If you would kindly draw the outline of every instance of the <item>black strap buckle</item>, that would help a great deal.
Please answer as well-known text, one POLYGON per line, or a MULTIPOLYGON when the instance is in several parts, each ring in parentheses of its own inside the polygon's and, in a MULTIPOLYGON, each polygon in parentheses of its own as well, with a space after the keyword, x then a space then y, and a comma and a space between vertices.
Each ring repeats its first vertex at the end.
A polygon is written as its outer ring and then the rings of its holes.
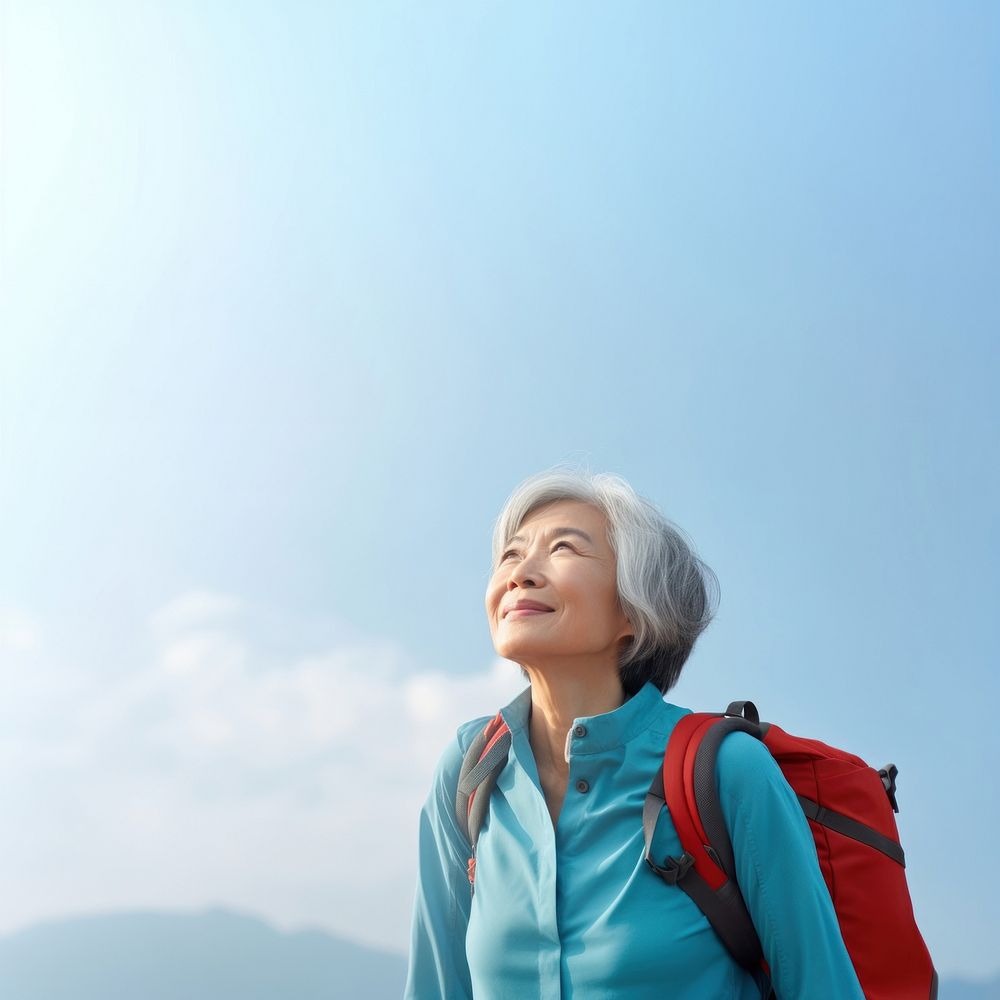
POLYGON ((657 865, 648 854, 645 859, 649 865, 667 884, 674 885, 683 879, 695 863, 694 857, 689 852, 684 852, 679 858, 669 857, 665 858, 663 866, 657 865))
POLYGON ((898 813, 899 810, 896 798, 896 778, 898 774, 898 769, 894 764, 890 763, 878 771, 879 776, 881 779, 894 813, 898 813))

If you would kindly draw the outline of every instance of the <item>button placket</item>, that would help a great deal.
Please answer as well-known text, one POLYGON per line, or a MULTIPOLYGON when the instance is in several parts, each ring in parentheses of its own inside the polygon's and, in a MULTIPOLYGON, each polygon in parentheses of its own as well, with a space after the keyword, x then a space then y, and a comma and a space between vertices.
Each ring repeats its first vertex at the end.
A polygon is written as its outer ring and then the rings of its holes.
MULTIPOLYGON (((566 758, 568 763, 570 763, 570 749, 574 739, 581 740, 587 736, 588 730, 586 726, 582 723, 578 723, 569 730, 567 737, 567 753, 566 758)), ((590 782, 583 778, 579 778, 574 782, 574 786, 577 792, 584 795, 590 791, 590 782)))

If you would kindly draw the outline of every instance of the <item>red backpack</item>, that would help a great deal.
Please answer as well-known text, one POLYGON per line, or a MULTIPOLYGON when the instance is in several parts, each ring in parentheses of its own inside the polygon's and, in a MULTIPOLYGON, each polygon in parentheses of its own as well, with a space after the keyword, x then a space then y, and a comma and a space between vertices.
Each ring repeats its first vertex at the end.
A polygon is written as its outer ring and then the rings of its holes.
MULTIPOLYGON (((724 713, 686 714, 675 726, 645 802, 643 818, 647 863, 664 881, 685 891, 702 911, 732 956, 761 983, 763 996, 772 996, 760 943, 736 881, 733 854, 716 788, 715 768, 720 742, 731 732, 742 731, 762 740, 798 797, 814 837, 819 863, 837 914, 842 934, 866 1000, 937 1000, 937 975, 915 921, 905 878, 904 857, 894 819, 896 766, 890 764, 877 772, 858 757, 815 740, 791 736, 773 724, 761 723, 753 702, 733 702, 724 713), (649 854, 656 823, 666 800, 681 843, 682 854, 658 862, 649 854)), ((460 773, 455 814, 470 843, 469 879, 474 889, 476 844, 494 783, 506 763, 512 738, 499 713, 469 747, 460 773)))

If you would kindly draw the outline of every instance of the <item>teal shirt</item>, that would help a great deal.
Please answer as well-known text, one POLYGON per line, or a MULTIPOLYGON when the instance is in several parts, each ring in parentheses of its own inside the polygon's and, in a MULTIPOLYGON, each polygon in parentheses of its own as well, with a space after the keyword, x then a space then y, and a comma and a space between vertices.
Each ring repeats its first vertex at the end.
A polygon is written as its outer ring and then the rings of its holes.
MULTIPOLYGON (((642 805, 674 724, 688 711, 665 702, 655 685, 649 684, 611 713, 574 720, 582 734, 569 737, 569 784, 555 829, 548 812, 528 738, 530 688, 501 711, 513 737, 508 763, 500 774, 478 845, 475 895, 471 897, 467 874, 469 849, 454 817, 455 789, 465 749, 489 719, 465 723, 441 759, 420 820, 420 853, 406 999, 513 1000, 760 1000, 753 979, 731 959, 697 907, 681 889, 666 885, 644 862, 642 805)), ((864 1000, 821 874, 810 830, 794 795, 768 751, 752 736, 736 732, 725 739, 718 757, 717 777, 723 813, 733 841, 738 878, 763 946, 779 1000, 864 1000)), ((681 854, 678 836, 665 806, 656 830, 654 857, 681 854)))

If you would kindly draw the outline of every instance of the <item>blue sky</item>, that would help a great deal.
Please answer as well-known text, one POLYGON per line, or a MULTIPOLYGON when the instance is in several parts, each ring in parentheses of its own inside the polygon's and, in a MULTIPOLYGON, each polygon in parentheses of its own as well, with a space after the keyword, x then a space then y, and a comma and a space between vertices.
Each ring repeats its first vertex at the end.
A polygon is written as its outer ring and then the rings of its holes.
POLYGON ((482 607, 493 517, 520 478, 560 461, 621 473, 687 531, 721 580, 722 605, 672 697, 700 709, 751 695, 774 722, 900 766, 901 829, 918 919, 942 972, 990 974, 1000 886, 989 865, 971 879, 953 858, 1000 822, 989 769, 999 744, 987 710, 997 702, 998 304, 1000 15, 992 4, 762 5, 49 3, 7 0, 3 23, 0 669, 0 783, 15 820, 0 832, 11 883, 0 896, 0 930, 48 916, 136 905, 239 904, 283 923, 312 922, 365 941, 405 949, 413 870, 414 819, 435 757, 461 719, 491 712, 517 688, 517 669, 495 662, 482 607))

